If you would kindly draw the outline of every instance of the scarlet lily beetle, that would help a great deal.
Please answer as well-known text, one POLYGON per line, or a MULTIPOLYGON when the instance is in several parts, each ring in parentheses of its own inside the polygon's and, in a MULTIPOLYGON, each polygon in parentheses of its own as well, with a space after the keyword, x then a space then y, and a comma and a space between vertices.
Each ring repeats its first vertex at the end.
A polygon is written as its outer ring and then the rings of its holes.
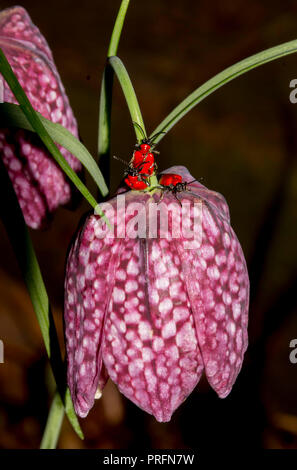
POLYGON ((153 172, 153 166, 154 162, 150 163, 151 162, 141 161, 141 160, 135 164, 134 161, 134 156, 130 164, 118 157, 114 156, 114 158, 120 161, 126 166, 126 170, 124 172, 124 180, 127 185, 132 189, 137 190, 142 190, 148 188, 148 183, 147 179, 153 172))
POLYGON ((156 172, 157 167, 153 153, 159 153, 152 149, 153 140, 162 133, 156 134, 150 138, 147 138, 145 132, 137 122, 132 123, 141 131, 143 138, 140 143, 136 144, 132 159, 129 163, 126 162, 117 157, 113 157, 126 164, 126 168, 124 175, 124 181, 131 189, 138 190, 144 190, 149 186, 149 182, 148 178, 156 172))
POLYGON ((156 138, 161 134, 165 134, 165 132, 159 132, 150 137, 147 137, 144 130, 137 122, 133 122, 134 127, 138 128, 142 134, 143 138, 140 143, 136 144, 135 148, 139 151, 144 155, 146 155, 150 152, 155 153, 160 153, 152 148, 154 148, 153 143, 156 138))
POLYGON ((178 197, 177 198, 177 193, 187 191, 188 186, 197 180, 195 179, 189 182, 183 182, 182 180, 182 176, 177 174, 166 173, 160 177, 159 183, 162 190, 162 195, 158 202, 159 203, 160 203, 164 196, 165 192, 172 192, 172 193, 179 203, 180 205, 181 203, 178 197))

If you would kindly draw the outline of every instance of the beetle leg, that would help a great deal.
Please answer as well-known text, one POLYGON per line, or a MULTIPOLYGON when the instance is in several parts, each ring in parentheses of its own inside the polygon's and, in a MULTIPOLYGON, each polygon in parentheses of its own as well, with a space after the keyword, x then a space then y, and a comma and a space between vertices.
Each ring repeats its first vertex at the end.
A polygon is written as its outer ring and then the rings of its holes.
POLYGON ((182 207, 182 204, 180 200, 177 196, 176 192, 173 191, 173 194, 176 199, 181 207, 182 207))
POLYGON ((158 203, 157 201, 157 205, 158 204, 163 200, 165 193, 166 190, 164 189, 161 190, 162 192, 161 198, 160 196, 158 203))

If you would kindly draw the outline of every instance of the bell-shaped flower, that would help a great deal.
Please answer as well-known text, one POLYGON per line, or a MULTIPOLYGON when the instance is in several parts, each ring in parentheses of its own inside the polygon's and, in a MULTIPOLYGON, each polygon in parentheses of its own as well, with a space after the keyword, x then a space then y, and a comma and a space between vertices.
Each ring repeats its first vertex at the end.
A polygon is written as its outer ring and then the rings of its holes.
MULTIPOLYGON (((102 391, 108 376, 125 396, 145 411, 155 416, 158 421, 169 421, 172 414, 197 385, 204 371, 211 386, 222 399, 228 395, 241 368, 248 341, 247 334, 249 294, 249 282, 245 259, 239 242, 230 224, 229 211, 226 201, 219 193, 211 191, 196 181, 187 186, 183 192, 175 194, 170 191, 157 190, 149 192, 131 191, 117 195, 106 203, 100 205, 111 224, 109 229, 99 215, 93 214, 87 217, 77 235, 68 257, 65 285, 65 332, 68 368, 68 382, 76 411, 79 416, 85 417, 102 391)), ((178 166, 168 169, 167 173, 181 174, 184 182, 192 182, 193 178, 185 167, 178 166)))
MULTIPOLYGON (((22 7, 16 6, 0 12, 0 45, 20 83, 27 95, 34 109, 53 122, 61 124, 71 132, 74 136, 78 136, 77 125, 62 83, 56 68, 50 48, 38 29, 32 22, 27 12, 22 7)), ((63 173, 35 134, 27 131, 7 129, 0 129, 0 155, 7 169, 25 218, 27 224, 33 228, 40 228, 46 220, 49 214, 60 205, 69 203, 71 198, 71 188, 63 173)), ((0 74, 0 101, 13 103, 17 102, 8 85, 0 74)), ((63 155, 74 170, 78 172, 81 168, 81 163, 65 149, 59 147, 63 155)))

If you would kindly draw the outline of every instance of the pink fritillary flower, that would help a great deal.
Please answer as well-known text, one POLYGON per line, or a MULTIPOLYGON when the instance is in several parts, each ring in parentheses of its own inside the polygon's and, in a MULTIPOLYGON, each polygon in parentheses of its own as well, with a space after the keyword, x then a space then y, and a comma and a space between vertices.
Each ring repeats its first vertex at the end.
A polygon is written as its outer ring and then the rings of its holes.
MULTIPOLYGON (((101 218, 95 214, 88 216, 78 234, 69 254, 65 282, 65 331, 68 367, 68 382, 76 411, 79 416, 85 417, 102 391, 109 376, 127 398, 161 422, 169 421, 173 413, 197 385, 204 370, 212 387, 222 399, 229 394, 240 370, 248 341, 247 334, 249 294, 249 282, 245 259, 240 244, 230 224, 229 211, 226 201, 219 193, 211 191, 196 181, 184 192, 177 194, 182 204, 188 203, 191 208, 186 214, 185 226, 194 227, 194 202, 200 206, 201 236, 189 247, 189 240, 183 233, 178 237, 172 237, 172 229, 180 215, 181 208, 172 193, 166 191, 161 203, 159 190, 152 194, 130 191, 115 197, 101 206, 115 229, 116 236, 103 236, 101 218), (159 223, 155 234, 149 229, 152 218, 152 206, 160 208, 161 204, 172 211, 172 217, 167 218, 169 229, 165 235, 166 224, 159 223), (136 211, 142 212, 145 220, 144 234, 133 238, 136 211), (121 197, 125 198, 123 203, 118 203, 121 197)), ((183 181, 191 182, 193 178, 184 166, 171 167, 165 172, 183 175, 183 181)))
MULTIPOLYGON (((4 10, 0 13, 0 45, 12 68, 35 110, 39 112, 46 118, 67 128, 74 136, 78 137, 77 125, 62 83, 53 60, 52 54, 46 41, 23 8, 18 6, 4 10)), ((33 133, 21 130, 2 129, 0 133, 0 155, 7 169, 15 190, 27 224, 33 228, 40 228, 46 220, 48 215, 60 205, 68 203, 71 198, 71 191, 70 186, 61 170, 33 133)), ((0 74, 0 101, 18 104, 8 85, 0 74)), ((74 170, 78 172, 81 168, 81 163, 66 150, 59 147, 63 155, 74 170)))

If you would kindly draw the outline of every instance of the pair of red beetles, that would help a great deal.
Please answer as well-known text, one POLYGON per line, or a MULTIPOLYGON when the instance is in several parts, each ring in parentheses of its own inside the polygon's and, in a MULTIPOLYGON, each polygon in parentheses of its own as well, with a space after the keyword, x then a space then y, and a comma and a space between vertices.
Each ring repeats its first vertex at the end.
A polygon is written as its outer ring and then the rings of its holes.
MULTIPOLYGON (((137 145, 133 155, 132 161, 128 165, 124 175, 124 182, 133 190, 145 190, 149 185, 148 178, 155 172, 157 168, 151 144, 156 136, 151 137, 153 138, 145 138, 137 145)), ((167 173, 161 176, 159 183, 163 190, 167 191, 171 191, 175 194, 178 192, 185 191, 188 183, 182 182, 182 178, 180 175, 167 173)))

